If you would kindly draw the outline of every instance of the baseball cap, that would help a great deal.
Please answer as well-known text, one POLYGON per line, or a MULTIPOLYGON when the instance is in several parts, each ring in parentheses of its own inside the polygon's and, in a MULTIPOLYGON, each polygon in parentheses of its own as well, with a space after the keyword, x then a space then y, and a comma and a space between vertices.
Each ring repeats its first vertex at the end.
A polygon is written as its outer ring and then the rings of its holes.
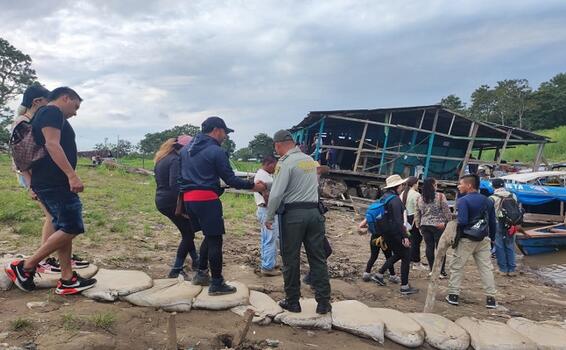
POLYGON ((21 105, 22 105, 28 108, 31 108, 34 99, 43 97, 44 98, 48 98, 48 96, 50 92, 44 87, 39 84, 33 84, 26 89, 23 95, 23 99, 21 105))
POLYGON ((234 132, 234 130, 227 127, 226 124, 223 119, 217 116, 212 116, 208 118, 201 124, 202 130, 202 132, 206 133, 210 132, 215 128, 220 128, 225 130, 227 134, 233 132, 234 132))
POLYGON ((273 140, 275 143, 289 141, 294 141, 294 140, 291 133, 289 131, 285 130, 278 130, 274 135, 273 140))

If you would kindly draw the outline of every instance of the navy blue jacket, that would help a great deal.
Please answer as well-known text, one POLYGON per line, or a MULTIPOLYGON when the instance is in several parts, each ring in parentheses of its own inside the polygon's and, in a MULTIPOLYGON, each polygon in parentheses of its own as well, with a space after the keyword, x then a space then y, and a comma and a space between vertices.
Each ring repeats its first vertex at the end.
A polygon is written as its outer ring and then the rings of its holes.
POLYGON ((220 195, 224 192, 220 185, 220 178, 229 186, 238 189, 251 189, 255 186, 253 182, 240 179, 234 173, 230 165, 228 157, 225 151, 215 139, 205 134, 199 133, 190 143, 182 148, 180 152, 181 169, 179 182, 181 191, 184 192, 191 190, 211 190, 220 195))
POLYGON ((473 192, 458 198, 456 203, 457 207, 457 221, 459 227, 463 227, 469 224, 471 220, 479 215, 482 210, 487 207, 488 213, 489 237, 493 240, 495 239, 495 235, 497 228, 497 224, 495 216, 494 204, 489 198, 477 192, 473 192))

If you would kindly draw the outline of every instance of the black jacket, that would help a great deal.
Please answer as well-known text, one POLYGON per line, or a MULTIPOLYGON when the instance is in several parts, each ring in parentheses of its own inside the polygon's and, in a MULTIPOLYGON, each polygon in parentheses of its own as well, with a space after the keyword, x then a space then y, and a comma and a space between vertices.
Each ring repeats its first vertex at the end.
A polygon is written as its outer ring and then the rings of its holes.
POLYGON ((397 193, 389 190, 383 195, 384 199, 390 196, 394 196, 394 198, 389 201, 386 206, 387 215, 387 219, 392 226, 393 230, 385 235, 390 235, 395 238, 407 238, 409 237, 405 228, 404 223, 404 215, 405 207, 402 202, 397 193))
POLYGON ((180 171, 179 164, 180 166, 180 156, 175 152, 172 153, 163 158, 155 164, 154 173, 155 171, 155 178, 157 186, 156 190, 155 201, 157 208, 171 208, 176 206, 177 198, 179 191, 178 179, 180 171))
POLYGON ((251 189, 255 186, 253 182, 240 179, 234 173, 230 165, 228 157, 225 151, 215 139, 205 134, 199 133, 190 143, 182 148, 180 152, 181 158, 181 169, 179 181, 180 185, 180 191, 185 192, 191 190, 214 190, 219 196, 224 192, 219 183, 221 178, 229 187, 239 189, 251 189))

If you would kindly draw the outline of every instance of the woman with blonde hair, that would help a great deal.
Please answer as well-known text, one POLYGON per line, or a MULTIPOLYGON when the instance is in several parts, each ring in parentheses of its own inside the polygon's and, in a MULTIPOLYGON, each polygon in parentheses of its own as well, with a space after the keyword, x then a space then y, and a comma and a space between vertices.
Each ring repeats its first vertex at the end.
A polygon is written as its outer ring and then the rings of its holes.
POLYGON ((192 270, 198 269, 198 257, 194 241, 194 232, 190 220, 183 216, 176 215, 176 210, 179 193, 179 186, 177 182, 180 172, 180 160, 179 153, 180 149, 188 144, 193 139, 187 135, 182 135, 175 138, 171 138, 165 141, 157 152, 154 159, 155 163, 154 169, 157 186, 155 198, 155 204, 160 213, 169 218, 175 225, 181 233, 182 238, 178 248, 174 263, 168 277, 175 278, 180 275, 187 277, 183 269, 186 257, 190 254, 192 261, 192 270))

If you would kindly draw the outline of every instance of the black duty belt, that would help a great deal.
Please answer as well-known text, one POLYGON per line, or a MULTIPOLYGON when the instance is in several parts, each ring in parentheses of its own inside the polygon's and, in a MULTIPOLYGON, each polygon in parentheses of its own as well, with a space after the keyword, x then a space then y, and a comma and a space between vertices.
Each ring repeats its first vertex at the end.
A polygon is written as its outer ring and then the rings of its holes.
POLYGON ((320 208, 318 202, 292 202, 294 203, 289 203, 285 204, 285 210, 304 209, 316 209, 320 208))

